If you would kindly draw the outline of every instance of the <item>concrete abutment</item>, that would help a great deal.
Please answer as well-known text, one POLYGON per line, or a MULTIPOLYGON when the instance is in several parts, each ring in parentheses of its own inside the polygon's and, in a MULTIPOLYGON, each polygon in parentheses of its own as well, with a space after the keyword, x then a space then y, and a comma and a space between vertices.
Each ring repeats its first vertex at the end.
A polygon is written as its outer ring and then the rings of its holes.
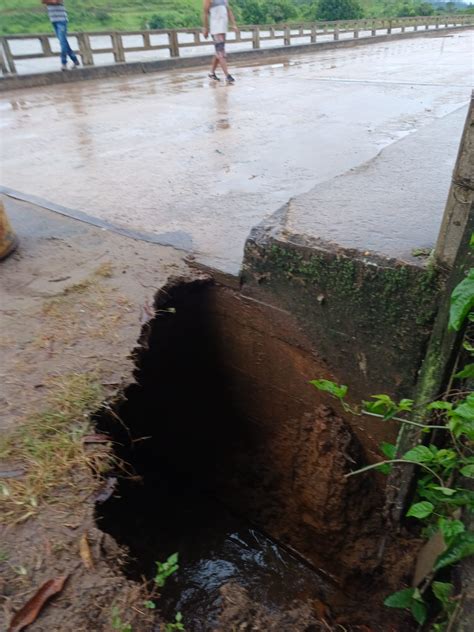
MULTIPOLYGON (((390 499, 400 512, 388 516, 384 479, 373 473, 347 478, 349 472, 377 460, 379 443, 398 440, 399 425, 363 419, 340 409, 327 395, 313 390, 308 381, 320 377, 349 385, 351 401, 358 402, 377 392, 416 399, 427 394, 435 395, 444 386, 460 342, 459 337, 444 337, 437 352, 435 348, 446 330, 450 290, 470 263, 467 248, 473 217, 471 180, 455 178, 454 187, 462 187, 463 198, 453 188, 445 212, 453 214, 452 204, 462 204, 463 230, 450 232, 449 248, 424 258, 391 255, 333 243, 324 232, 320 237, 300 233, 288 219, 295 205, 293 201, 252 231, 247 241, 240 287, 230 287, 205 276, 175 280, 160 293, 155 303, 156 317, 145 326, 137 353, 137 384, 130 387, 116 413, 126 424, 120 427, 107 415, 100 420, 101 429, 111 432, 119 447, 119 456, 132 463, 141 479, 156 484, 156 490, 172 475, 173 493, 190 488, 215 496, 276 539, 295 549, 305 560, 329 574, 340 587, 353 586, 352 598, 373 590, 366 604, 379 624, 384 614, 373 605, 389 592, 410 581, 419 540, 403 530, 402 517, 414 472, 399 482, 399 497, 390 499), (457 254, 449 261, 443 256, 448 250, 457 254)), ((133 548, 126 534, 117 532, 105 509, 102 516, 106 530, 133 548)), ((472 132, 472 103, 462 145, 472 132)), ((420 437, 409 435, 401 438, 406 446, 415 445, 420 437)), ((370 205, 370 189, 364 201, 370 205)), ((349 221, 357 223, 357 213, 349 221)))

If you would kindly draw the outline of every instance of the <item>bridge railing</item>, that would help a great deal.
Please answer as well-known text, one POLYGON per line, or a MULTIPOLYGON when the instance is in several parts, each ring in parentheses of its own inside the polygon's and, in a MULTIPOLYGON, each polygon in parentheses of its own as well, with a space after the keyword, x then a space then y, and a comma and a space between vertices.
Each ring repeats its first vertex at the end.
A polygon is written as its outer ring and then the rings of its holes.
MULTIPOLYGON (((228 34, 228 47, 231 51, 266 48, 281 42, 282 46, 363 37, 376 37, 381 35, 464 26, 474 24, 474 15, 445 15, 386 19, 367 19, 330 22, 312 22, 241 26, 239 32, 228 34)), ((146 55, 148 59, 175 58, 212 51, 212 42, 204 38, 201 28, 127 31, 75 32, 69 33, 72 46, 81 59, 83 66, 89 66, 134 61, 139 57, 142 62, 146 55)), ((54 34, 9 35, 0 37, 0 69, 3 75, 18 75, 17 62, 46 59, 59 56, 59 46, 54 34)))

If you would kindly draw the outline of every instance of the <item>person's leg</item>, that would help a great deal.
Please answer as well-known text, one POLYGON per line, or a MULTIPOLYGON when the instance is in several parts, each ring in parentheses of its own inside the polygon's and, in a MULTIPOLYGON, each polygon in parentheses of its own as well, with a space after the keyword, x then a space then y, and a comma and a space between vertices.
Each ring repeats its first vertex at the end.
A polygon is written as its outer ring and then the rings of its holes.
POLYGON ((72 49, 68 41, 67 36, 67 21, 65 24, 65 29, 64 36, 66 44, 67 52, 67 54, 70 58, 76 67, 79 65, 79 61, 76 55, 72 49))
MULTIPOLYGON (((219 62, 218 63, 217 50, 212 60, 211 67, 208 77, 216 81, 220 81, 216 74, 216 70, 219 62)), ((216 47, 216 36, 212 35, 212 38, 216 47)))
POLYGON ((216 37, 216 45, 215 43, 216 51, 216 55, 218 63, 220 64, 228 82, 234 82, 233 78, 229 73, 226 59, 225 44, 225 34, 221 34, 216 37))
POLYGON ((61 58, 61 64, 64 68, 67 63, 67 50, 64 33, 65 33, 64 28, 67 22, 53 22, 53 27, 60 44, 61 54, 60 52, 61 58))

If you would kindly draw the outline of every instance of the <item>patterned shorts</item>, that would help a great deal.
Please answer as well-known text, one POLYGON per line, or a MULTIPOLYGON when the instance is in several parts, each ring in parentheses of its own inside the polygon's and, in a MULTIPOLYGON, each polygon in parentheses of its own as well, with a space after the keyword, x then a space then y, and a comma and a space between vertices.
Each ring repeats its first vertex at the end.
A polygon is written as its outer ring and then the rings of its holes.
POLYGON ((214 42, 214 44, 217 58, 218 57, 225 57, 226 55, 225 47, 226 35, 224 34, 215 34, 211 36, 214 42))

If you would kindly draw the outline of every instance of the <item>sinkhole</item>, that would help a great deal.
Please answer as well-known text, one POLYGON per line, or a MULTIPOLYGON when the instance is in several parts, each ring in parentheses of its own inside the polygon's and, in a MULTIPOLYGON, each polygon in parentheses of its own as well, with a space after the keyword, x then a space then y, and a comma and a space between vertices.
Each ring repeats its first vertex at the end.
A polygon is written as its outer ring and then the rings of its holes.
MULTIPOLYGON (((380 560, 380 544, 385 537, 381 515, 383 492, 375 475, 343 478, 349 469, 366 462, 363 448, 346 421, 330 407, 324 396, 307 384, 328 369, 308 342, 300 325, 288 313, 243 295, 237 288, 225 287, 206 277, 173 281, 157 294, 154 317, 144 325, 135 353, 136 379, 113 410, 98 415, 97 427, 112 436, 118 458, 129 466, 116 472, 119 483, 113 497, 97 507, 97 524, 130 551, 125 573, 133 579, 154 577, 155 563, 178 551, 180 568, 166 583, 159 600, 160 611, 170 619, 180 610, 188 632, 215 630, 321 630, 323 623, 343 624, 348 631, 368 622, 387 631, 387 618, 380 595, 391 582, 380 560)), ((398 572, 391 571, 395 584, 404 571, 400 569, 402 555, 397 548, 398 572)))

